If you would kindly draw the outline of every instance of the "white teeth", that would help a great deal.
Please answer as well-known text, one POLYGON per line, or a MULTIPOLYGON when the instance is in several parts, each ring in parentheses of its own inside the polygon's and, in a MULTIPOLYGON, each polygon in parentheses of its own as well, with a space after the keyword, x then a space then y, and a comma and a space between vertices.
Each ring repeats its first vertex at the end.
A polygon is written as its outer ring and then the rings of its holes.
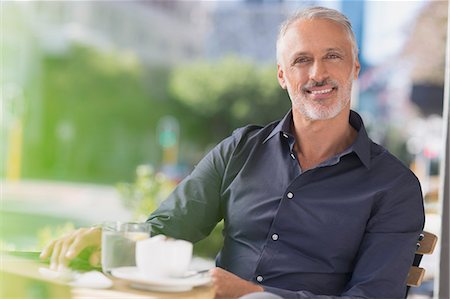
POLYGON ((332 89, 328 89, 324 90, 319 90, 311 91, 312 94, 323 94, 328 93, 332 91, 332 89))

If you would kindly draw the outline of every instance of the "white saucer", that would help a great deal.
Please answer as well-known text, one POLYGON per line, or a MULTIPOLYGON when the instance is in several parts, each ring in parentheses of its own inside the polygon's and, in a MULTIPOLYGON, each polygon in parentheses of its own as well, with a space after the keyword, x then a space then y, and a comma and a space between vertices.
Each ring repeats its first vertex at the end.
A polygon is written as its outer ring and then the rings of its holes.
POLYGON ((113 276, 130 282, 130 286, 135 288, 154 291, 167 292, 181 292, 188 291, 195 287, 207 284, 210 282, 211 278, 208 276, 196 276, 185 278, 154 277, 150 277, 145 275, 139 271, 137 267, 119 267, 111 270, 112 277, 113 276))

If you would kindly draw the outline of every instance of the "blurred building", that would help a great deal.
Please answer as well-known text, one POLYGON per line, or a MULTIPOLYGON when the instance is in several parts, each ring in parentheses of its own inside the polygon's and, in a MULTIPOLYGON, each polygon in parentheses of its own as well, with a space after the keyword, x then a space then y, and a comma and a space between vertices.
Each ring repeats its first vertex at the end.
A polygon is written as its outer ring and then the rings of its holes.
POLYGON ((410 76, 412 82, 411 99, 414 104, 418 107, 423 116, 429 116, 435 114, 442 116, 444 92, 445 62, 445 56, 447 32, 446 26, 448 17, 447 12, 448 2, 442 1, 434 1, 427 3, 419 14, 411 29, 411 33, 404 46, 402 53, 403 59, 409 60, 410 76))

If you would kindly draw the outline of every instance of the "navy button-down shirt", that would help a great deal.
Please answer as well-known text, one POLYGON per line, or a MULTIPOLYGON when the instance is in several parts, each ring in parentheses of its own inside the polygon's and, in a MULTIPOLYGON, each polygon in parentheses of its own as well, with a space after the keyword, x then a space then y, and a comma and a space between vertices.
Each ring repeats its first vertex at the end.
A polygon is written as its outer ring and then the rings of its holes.
POLYGON ((265 126, 248 126, 237 130, 205 156, 193 171, 147 220, 153 224, 154 232, 195 242, 207 236, 219 221, 224 219, 224 245, 216 260, 217 265, 245 279, 262 285, 266 290, 280 295, 285 298, 312 298, 317 295, 375 298, 402 298, 405 293, 407 274, 413 260, 417 238, 423 228, 424 220, 423 200, 419 182, 412 172, 385 149, 369 139, 361 119, 356 112, 351 111, 349 122, 358 132, 356 139, 348 149, 314 168, 303 172, 293 151, 295 140, 291 132, 292 116, 290 111, 282 120, 265 126))

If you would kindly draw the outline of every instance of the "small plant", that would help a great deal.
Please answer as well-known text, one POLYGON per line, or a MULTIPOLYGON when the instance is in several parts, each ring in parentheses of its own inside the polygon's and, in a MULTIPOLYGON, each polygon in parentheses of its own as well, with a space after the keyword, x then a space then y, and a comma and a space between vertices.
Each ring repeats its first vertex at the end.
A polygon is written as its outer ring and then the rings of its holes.
POLYGON ((124 206, 130 209, 134 212, 134 217, 136 221, 145 221, 147 218, 172 191, 176 187, 176 183, 171 180, 165 175, 155 171, 151 165, 139 165, 136 170, 136 180, 132 183, 120 183, 116 185, 123 201, 124 206))

